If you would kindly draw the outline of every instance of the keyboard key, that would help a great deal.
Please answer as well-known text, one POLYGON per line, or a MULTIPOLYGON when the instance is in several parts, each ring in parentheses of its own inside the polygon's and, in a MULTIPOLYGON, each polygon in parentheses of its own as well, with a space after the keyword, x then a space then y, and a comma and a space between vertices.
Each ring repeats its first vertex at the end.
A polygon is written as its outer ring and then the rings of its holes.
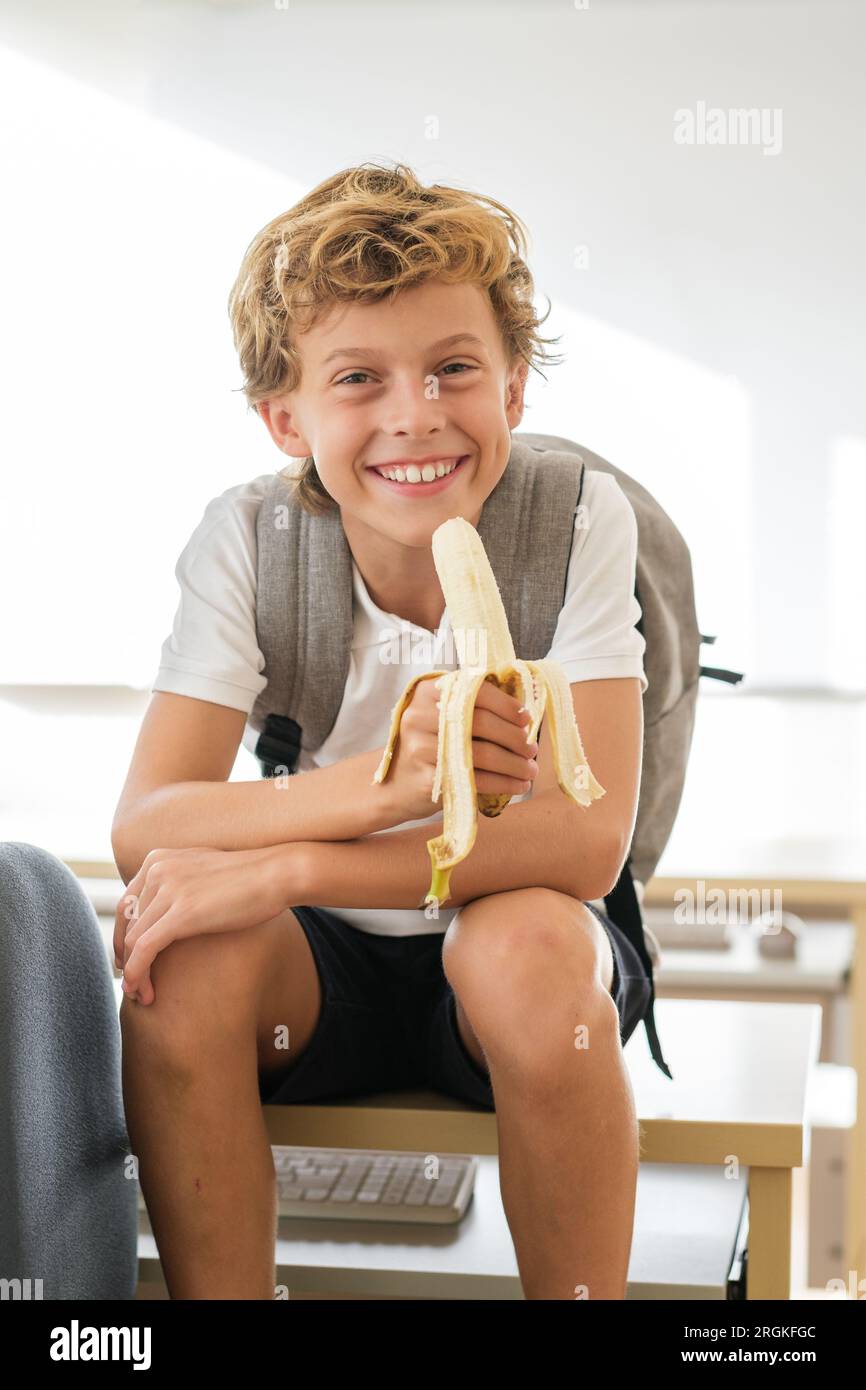
POLYGON ((450 1204, 457 1190, 460 1180, 456 1177, 444 1183, 441 1180, 433 1185, 434 1189, 429 1200, 429 1205, 434 1206, 444 1206, 450 1204))

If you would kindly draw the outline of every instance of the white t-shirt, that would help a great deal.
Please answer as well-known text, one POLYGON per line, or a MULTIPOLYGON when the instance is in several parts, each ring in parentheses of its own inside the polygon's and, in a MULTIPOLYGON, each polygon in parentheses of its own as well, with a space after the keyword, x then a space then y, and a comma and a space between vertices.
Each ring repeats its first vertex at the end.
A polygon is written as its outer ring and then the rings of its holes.
MULTIPOLYGON (((271 473, 232 487, 210 501, 178 560, 175 571, 182 592, 172 631, 163 644, 160 664, 152 689, 189 696, 241 710, 249 716, 267 682, 256 632, 257 512, 271 473)), ((560 663, 569 682, 617 677, 639 677, 644 692, 648 684, 643 665, 645 640, 635 626, 642 613, 634 593, 638 529, 631 505, 613 475, 587 469, 584 479, 582 525, 574 529, 564 602, 548 657, 560 663)), ((436 635, 380 608, 371 599, 357 564, 353 561, 353 635, 349 671, 339 714, 329 737, 317 751, 300 750, 298 774, 385 745, 392 711, 408 681, 418 673, 458 667, 447 607, 436 635)), ((318 903, 360 930, 387 936, 444 932, 459 909, 442 907, 436 920, 425 917, 423 908, 397 910, 335 907, 318 903)), ((253 753, 262 725, 251 716, 244 731, 243 745, 253 753)), ((442 811, 438 806, 430 817, 402 823, 396 830, 436 821, 442 811)))

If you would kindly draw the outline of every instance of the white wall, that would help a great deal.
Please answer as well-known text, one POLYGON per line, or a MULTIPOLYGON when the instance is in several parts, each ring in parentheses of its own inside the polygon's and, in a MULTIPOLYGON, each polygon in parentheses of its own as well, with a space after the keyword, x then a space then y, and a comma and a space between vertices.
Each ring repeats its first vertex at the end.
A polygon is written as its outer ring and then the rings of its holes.
POLYGON ((864 7, 853 4, 748 3, 428 4, 240 3, 37 2, 0 8, 7 329, 0 366, 7 402, 0 421, 4 509, 0 582, 15 599, 7 613, 0 682, 150 682, 177 601, 172 565, 209 496, 280 462, 259 421, 244 411, 224 302, 246 244, 262 224, 325 176, 362 159, 405 159, 428 181, 456 182, 502 199, 528 223, 540 304, 555 303, 546 331, 563 333, 568 360, 532 389, 525 428, 569 434, 648 483, 686 535, 694 557, 701 630, 721 634, 704 661, 747 670, 750 686, 866 688, 859 564, 866 466, 862 151, 864 7), (673 112, 698 105, 782 110, 781 151, 766 155, 762 146, 676 145, 673 112))

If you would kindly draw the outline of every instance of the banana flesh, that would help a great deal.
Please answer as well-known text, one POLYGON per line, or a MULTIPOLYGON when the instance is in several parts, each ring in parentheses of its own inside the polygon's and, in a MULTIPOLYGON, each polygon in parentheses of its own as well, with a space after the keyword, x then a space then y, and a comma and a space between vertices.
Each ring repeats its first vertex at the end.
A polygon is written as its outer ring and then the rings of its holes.
POLYGON ((472 738, 475 703, 482 683, 487 679, 519 699, 530 715, 526 741, 535 742, 543 717, 547 712, 557 781, 562 792, 584 808, 605 794, 586 759, 575 719, 570 685, 560 665, 552 660, 523 661, 516 657, 501 596, 479 534, 463 517, 455 517, 441 524, 431 537, 434 562, 445 599, 460 663, 458 670, 425 673, 410 680, 392 712, 387 742, 373 781, 380 784, 387 776, 399 733, 401 717, 420 680, 436 679, 441 693, 436 767, 431 801, 443 803, 443 832, 426 843, 432 866, 431 885, 424 902, 440 905, 448 899, 451 872, 471 851, 477 835, 477 811, 490 818, 500 815, 512 797, 476 792, 472 738))

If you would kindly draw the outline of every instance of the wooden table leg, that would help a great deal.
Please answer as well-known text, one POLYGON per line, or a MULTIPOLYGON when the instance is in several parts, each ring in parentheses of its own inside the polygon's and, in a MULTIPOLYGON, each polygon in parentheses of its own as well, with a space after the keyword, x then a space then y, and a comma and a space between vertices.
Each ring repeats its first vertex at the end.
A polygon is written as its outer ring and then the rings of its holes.
POLYGON ((851 917, 854 928, 853 958, 849 992, 850 1024, 850 1064, 854 1069, 857 1082, 856 1118, 849 1151, 849 1161, 846 1179, 846 1246, 847 1267, 839 1274, 847 1281, 850 1270, 856 1271, 856 1282, 866 1276, 866 903, 852 904, 851 917))
POLYGON ((747 1296, 748 1300, 791 1299, 792 1173, 791 1168, 769 1168, 751 1166, 749 1170, 749 1225, 747 1279, 747 1296))

